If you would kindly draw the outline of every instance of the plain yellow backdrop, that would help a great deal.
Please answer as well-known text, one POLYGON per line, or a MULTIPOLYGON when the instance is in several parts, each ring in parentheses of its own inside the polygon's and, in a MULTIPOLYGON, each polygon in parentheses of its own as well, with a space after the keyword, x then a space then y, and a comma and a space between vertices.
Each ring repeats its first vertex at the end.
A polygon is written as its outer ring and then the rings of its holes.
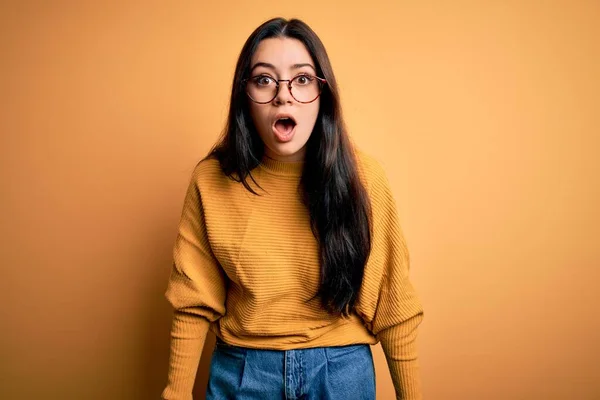
MULTIPOLYGON (((267 0, 260 2, 225 1, 133 2, 4 1, 0 6, 0 158, 2 190, 0 209, 2 328, 0 332, 1 399, 157 399, 166 380, 170 308, 163 298, 183 196, 193 167, 217 139, 224 125, 235 61, 246 38, 261 22, 274 16, 299 17, 312 26, 327 47, 340 87, 344 114, 353 140, 383 163, 392 184, 411 254, 411 276, 425 304, 425 319, 418 344, 426 399, 600 399, 598 268, 600 264, 599 228, 600 70, 600 3, 596 1, 433 1, 284 2, 267 0)), ((379 345, 375 350, 378 399, 392 399, 393 389, 379 345)), ((196 385, 197 398, 202 398, 212 343, 208 340, 196 385)))

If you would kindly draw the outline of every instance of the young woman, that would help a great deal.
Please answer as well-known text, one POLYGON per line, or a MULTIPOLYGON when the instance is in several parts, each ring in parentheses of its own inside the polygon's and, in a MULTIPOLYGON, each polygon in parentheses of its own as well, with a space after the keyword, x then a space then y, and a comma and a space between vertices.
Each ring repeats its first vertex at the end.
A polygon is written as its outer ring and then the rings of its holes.
POLYGON ((352 146, 343 123, 337 86, 327 53, 320 39, 303 21, 277 18, 264 23, 248 37, 236 66, 227 125, 222 138, 206 158, 196 166, 186 196, 174 250, 174 263, 166 294, 175 311, 172 325, 170 367, 163 399, 191 399, 198 363, 209 328, 218 338, 211 362, 207 399, 375 399, 375 375, 370 345, 382 342, 398 399, 421 399, 415 344, 416 333, 423 316, 421 305, 408 277, 409 259, 388 180, 378 162, 352 146))

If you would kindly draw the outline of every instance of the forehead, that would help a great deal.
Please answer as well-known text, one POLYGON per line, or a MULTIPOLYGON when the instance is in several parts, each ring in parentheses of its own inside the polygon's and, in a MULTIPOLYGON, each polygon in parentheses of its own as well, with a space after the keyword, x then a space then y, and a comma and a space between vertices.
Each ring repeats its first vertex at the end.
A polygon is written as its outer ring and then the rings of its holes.
POLYGON ((270 38, 261 41, 251 59, 251 67, 260 62, 268 63, 273 65, 278 69, 288 69, 295 64, 307 63, 314 66, 314 63, 308 51, 302 42, 296 39, 290 38, 270 38))

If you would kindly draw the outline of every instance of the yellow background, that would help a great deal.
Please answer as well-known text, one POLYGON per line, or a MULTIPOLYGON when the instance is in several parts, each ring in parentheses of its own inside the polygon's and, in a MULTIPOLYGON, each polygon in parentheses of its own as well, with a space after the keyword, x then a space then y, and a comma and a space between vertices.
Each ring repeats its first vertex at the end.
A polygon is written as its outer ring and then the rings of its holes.
MULTIPOLYGON (((596 1, 455 1, 264 2, 147 2, 4 1, 0 7, 0 68, 1 264, 0 399, 157 399, 166 379, 170 309, 163 297, 185 189, 193 167, 216 140, 224 124, 234 65, 246 37, 263 21, 274 16, 299 17, 313 27, 328 49, 340 87, 344 112, 353 140, 381 161, 390 177, 412 257, 412 277, 427 310, 419 342, 426 399, 600 399, 599 305, 600 103, 600 3, 596 1)), ((380 346, 375 348, 378 399, 391 399, 393 389, 380 346)), ((213 337, 204 351, 196 391, 202 399, 213 337)))

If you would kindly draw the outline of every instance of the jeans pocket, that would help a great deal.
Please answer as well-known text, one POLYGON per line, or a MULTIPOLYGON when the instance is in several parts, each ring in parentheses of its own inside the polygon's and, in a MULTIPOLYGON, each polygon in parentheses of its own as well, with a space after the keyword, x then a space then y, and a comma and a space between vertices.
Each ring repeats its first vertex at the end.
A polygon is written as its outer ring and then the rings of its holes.
POLYGON ((335 399, 375 399, 375 376, 374 365, 370 346, 365 344, 339 347, 329 347, 325 348, 327 357, 327 369, 329 383, 335 399))
POLYGON ((213 399, 234 398, 242 383, 246 366, 246 353, 245 349, 223 343, 216 343, 213 353, 210 366, 209 379, 207 391, 207 399, 213 399))

